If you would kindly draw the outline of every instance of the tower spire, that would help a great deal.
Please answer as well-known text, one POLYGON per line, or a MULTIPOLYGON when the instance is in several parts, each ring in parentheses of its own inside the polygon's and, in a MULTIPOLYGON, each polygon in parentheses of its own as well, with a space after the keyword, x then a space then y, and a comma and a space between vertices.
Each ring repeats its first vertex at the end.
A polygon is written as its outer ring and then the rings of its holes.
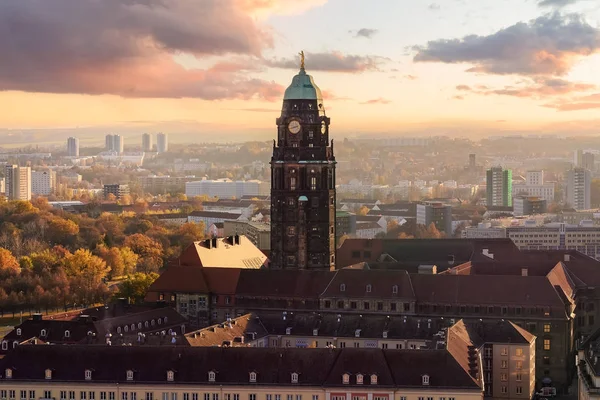
POLYGON ((305 70, 305 56, 304 51, 302 51, 299 53, 300 57, 300 68, 301 70, 305 70))

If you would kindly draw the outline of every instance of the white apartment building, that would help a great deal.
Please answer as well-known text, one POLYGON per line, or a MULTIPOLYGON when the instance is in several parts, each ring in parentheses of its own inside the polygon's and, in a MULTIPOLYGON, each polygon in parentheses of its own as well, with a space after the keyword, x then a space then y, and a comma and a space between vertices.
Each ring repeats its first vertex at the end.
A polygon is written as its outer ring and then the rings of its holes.
POLYGON ((53 193, 56 187, 56 171, 32 171, 31 174, 31 190, 32 194, 38 195, 47 196, 53 193))
POLYGON ((569 170, 567 176, 567 203, 576 210, 587 210, 591 208, 591 173, 589 170, 582 168, 574 168, 569 170))
POLYGON ((124 152, 124 137, 116 134, 114 135, 108 134, 110 135, 106 135, 105 140, 105 147, 106 151, 119 153, 120 154, 124 152))
POLYGON ((546 183, 544 180, 544 172, 540 170, 541 171, 528 171, 526 174, 526 179, 525 184, 515 184, 513 187, 513 196, 524 195, 530 197, 537 197, 547 201, 547 203, 553 202, 555 197, 555 183, 546 183))
POLYGON ((210 180, 204 179, 200 181, 190 182, 186 183, 185 193, 188 198, 196 196, 201 196, 216 197, 221 199, 230 198, 240 198, 243 196, 260 196, 269 195, 270 191, 270 184, 259 180, 237 181, 233 181, 229 179, 210 180))
POLYGON ((20 167, 16 165, 5 165, 5 193, 8 200, 31 200, 31 167, 20 167))
POLYGON ((142 151, 147 152, 151 152, 153 149, 153 139, 152 135, 148 133, 144 133, 142 136, 142 151))

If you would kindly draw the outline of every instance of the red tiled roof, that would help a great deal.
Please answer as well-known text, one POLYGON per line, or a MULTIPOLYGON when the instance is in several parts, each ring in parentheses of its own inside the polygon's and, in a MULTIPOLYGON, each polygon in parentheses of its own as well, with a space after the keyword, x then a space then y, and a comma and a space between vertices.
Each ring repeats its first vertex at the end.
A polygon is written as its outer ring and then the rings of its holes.
POLYGON ((209 293, 209 288, 206 279, 203 273, 203 268, 195 266, 169 266, 150 287, 148 291, 151 292, 171 292, 194 293, 209 293))
POLYGON ((336 272, 330 283, 322 294, 322 297, 326 297, 335 298, 339 297, 356 298, 390 298, 413 299, 416 297, 412 287, 410 277, 406 271, 365 270, 357 269, 343 269, 336 272))

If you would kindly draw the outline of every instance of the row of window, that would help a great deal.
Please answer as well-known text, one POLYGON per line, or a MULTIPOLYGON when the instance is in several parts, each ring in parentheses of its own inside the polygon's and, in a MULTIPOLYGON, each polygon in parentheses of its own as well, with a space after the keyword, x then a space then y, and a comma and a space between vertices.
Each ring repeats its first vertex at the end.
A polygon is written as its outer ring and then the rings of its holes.
MULTIPOLYGON (((484 357, 488 358, 493 356, 492 355, 492 348, 487 346, 484 350, 484 357)), ((523 349, 521 348, 517 348, 515 349, 515 353, 514 355, 519 357, 523 356, 523 349)), ((502 349, 501 347, 501 356, 508 356, 509 352, 507 347, 503 347, 502 349)), ((502 360, 502 362, 506 362, 508 360, 502 360)))
MULTIPOLYGON (((347 308, 352 309, 371 310, 371 304, 374 304, 374 310, 381 311, 398 311, 402 310, 406 312, 410 312, 410 303, 400 303, 402 307, 398 307, 398 303, 392 302, 388 303, 389 307, 386 309, 384 302, 380 302, 362 301, 364 302, 352 301, 348 302, 348 307, 346 306, 346 302, 343 300, 338 300, 335 304, 337 309, 345 309, 347 308)), ((323 304, 324 308, 329 309, 333 308, 332 306, 333 302, 330 300, 325 300, 323 304)))
MULTIPOLYGON (((489 314, 496 314, 498 307, 501 314, 506 315, 508 314, 521 315, 527 314, 532 315, 539 315, 550 316, 551 312, 550 307, 536 307, 524 308, 519 306, 515 307, 501 306, 484 306, 474 305, 470 306, 464 305, 459 305, 457 311, 462 314, 469 314, 474 313, 479 314, 485 312, 489 314)), ((430 309, 433 312, 445 312, 449 313, 456 312, 452 310, 458 307, 448 304, 444 305, 438 304, 419 304, 419 311, 425 312, 430 309)))
MULTIPOLYGON (((96 392, 92 391, 80 391, 77 398, 77 391, 60 391, 60 395, 59 400, 96 400, 96 392)), ((0 390, 0 398, 3 400, 17 400, 16 394, 17 390, 0 390)), ((19 400, 37 400, 35 390, 21 390, 19 400)), ((101 391, 99 394, 99 400, 116 400, 115 391, 101 391)), ((138 400, 138 392, 121 392, 120 400, 138 400)), ((179 400, 179 393, 173 392, 162 392, 161 400, 179 400)), ((181 394, 181 400, 200 400, 199 393, 192 393, 186 392, 181 394)), ((226 393, 222 395, 222 400, 240 400, 240 394, 234 393, 226 393)), ((203 393, 203 400, 219 400, 219 393, 203 393)), ((282 394, 265 394, 265 400, 284 400, 282 394)), ((285 400, 300 400, 304 399, 302 395, 295 395, 287 394, 285 400)), ((143 400, 154 400, 154 392, 144 392, 143 400)), ((51 390, 44 390, 42 399, 53 399, 51 390)), ((330 400, 346 400, 346 395, 332 395, 330 400)), ((367 400, 367 395, 354 395, 351 400, 367 400)), ((388 396, 381 396, 374 395, 372 400, 389 400, 388 396)), ((252 393, 248 395, 248 400, 257 400, 258 395, 252 393)), ((418 400, 435 400, 434 397, 418 397, 418 400)), ((439 400, 455 400, 455 397, 439 397, 439 400)), ((427 374, 422 378, 425 386, 429 382, 427 374)), ((312 395, 311 400, 319 400, 319 395, 312 395)), ((400 400, 406 400, 407 396, 400 396, 400 400)), ((522 388, 517 387, 517 393, 521 393, 522 388)))
MULTIPOLYGON (((158 318, 157 320, 153 319, 150 321, 145 321, 142 325, 142 321, 137 324, 137 330, 141 330, 143 325, 145 328, 154 327, 156 324, 161 325, 164 323, 167 323, 168 319, 166 316, 163 318, 158 318)), ((125 325, 121 328, 120 326, 116 328, 117 333, 121 333, 122 331, 127 332, 136 330, 136 324, 132 324, 130 325, 125 325)))

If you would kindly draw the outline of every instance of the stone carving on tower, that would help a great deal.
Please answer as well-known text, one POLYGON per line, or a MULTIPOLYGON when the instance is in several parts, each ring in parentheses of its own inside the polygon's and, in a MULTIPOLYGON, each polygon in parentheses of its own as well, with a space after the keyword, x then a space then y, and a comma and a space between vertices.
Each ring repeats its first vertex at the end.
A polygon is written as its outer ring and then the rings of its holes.
POLYGON ((277 138, 273 144, 273 153, 271 161, 271 250, 270 254, 271 268, 280 269, 297 269, 324 270, 335 269, 335 204, 336 200, 335 183, 335 169, 336 163, 333 150, 333 142, 329 138, 330 119, 326 115, 321 92, 311 76, 306 73, 304 62, 304 52, 300 52, 300 70, 285 93, 280 117, 276 119, 277 129, 277 138))

